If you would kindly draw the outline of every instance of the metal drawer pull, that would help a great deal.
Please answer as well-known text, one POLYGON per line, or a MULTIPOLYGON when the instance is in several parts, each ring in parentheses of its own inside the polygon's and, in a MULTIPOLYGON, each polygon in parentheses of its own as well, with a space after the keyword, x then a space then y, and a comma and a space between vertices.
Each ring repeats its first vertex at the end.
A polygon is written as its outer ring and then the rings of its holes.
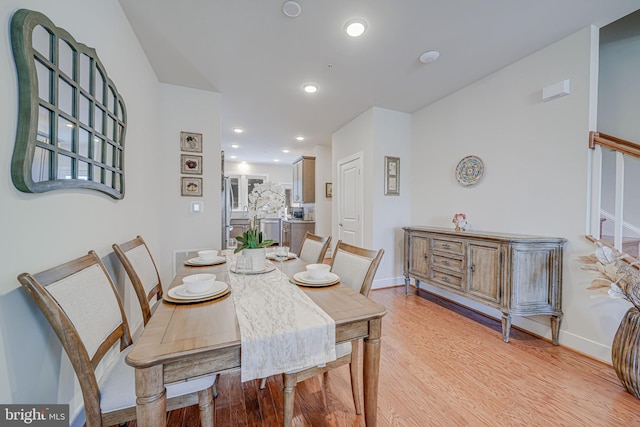
POLYGON ((474 272, 475 271, 475 267, 476 266, 472 265, 469 267, 470 271, 474 272))
POLYGON ((444 265, 449 266, 450 264, 448 260, 445 260, 443 263, 444 265))
POLYGON ((443 248, 448 249, 450 248, 450 245, 448 244, 443 244, 443 248))

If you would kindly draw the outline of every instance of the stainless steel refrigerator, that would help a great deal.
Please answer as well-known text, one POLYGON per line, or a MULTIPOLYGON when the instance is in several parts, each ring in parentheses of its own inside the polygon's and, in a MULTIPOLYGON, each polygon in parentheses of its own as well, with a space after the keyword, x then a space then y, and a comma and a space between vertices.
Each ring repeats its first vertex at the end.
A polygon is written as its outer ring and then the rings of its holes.
POLYGON ((221 249, 227 249, 229 244, 230 234, 232 229, 231 222, 231 215, 233 203, 233 194, 231 186, 231 181, 230 177, 224 175, 224 151, 221 151, 221 158, 222 162, 221 167, 221 210, 222 208, 221 217, 221 249))

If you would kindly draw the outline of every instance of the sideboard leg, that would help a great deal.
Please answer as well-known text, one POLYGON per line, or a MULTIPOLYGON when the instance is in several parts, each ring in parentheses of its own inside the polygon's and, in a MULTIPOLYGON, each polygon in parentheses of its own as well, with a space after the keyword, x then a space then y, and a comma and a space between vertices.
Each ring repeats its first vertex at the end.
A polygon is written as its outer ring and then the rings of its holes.
POLYGON ((420 281, 419 279, 415 279, 416 291, 420 289, 420 281))
POLYGON ((552 341, 553 345, 558 345, 559 343, 559 338, 560 324, 562 319, 562 315, 552 315, 550 319, 551 328, 552 334, 552 341))
POLYGON ((405 276, 405 287, 406 295, 408 296, 410 293, 410 278, 409 276, 405 276))
POLYGON ((511 315, 507 313, 503 313, 502 318, 502 327, 503 341, 505 342, 509 342, 510 331, 511 325, 511 315))

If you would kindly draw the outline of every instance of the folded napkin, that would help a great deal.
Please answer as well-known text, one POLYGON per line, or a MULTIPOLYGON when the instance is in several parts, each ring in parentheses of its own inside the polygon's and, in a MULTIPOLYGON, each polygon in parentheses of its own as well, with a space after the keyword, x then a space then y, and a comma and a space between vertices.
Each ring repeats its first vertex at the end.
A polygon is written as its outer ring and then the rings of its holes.
POLYGON ((335 346, 335 322, 302 291, 277 270, 268 274, 244 275, 229 273, 235 307, 241 335, 241 381, 246 381, 327 363, 336 359, 335 346))

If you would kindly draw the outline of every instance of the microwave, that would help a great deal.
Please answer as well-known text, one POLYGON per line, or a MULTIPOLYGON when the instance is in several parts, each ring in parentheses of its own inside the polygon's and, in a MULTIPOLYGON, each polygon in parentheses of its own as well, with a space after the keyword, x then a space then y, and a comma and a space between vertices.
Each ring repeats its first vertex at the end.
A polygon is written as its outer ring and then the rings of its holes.
POLYGON ((297 219, 303 219, 304 217, 304 208, 300 207, 292 207, 291 210, 291 214, 292 218, 297 219))

